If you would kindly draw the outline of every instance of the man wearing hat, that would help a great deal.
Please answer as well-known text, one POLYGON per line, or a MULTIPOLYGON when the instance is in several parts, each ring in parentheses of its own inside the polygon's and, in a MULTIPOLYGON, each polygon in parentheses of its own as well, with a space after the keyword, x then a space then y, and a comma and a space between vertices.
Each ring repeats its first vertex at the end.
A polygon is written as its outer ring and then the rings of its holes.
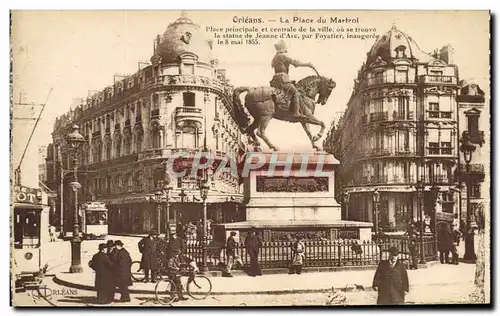
MULTIPOLYGON (((293 117, 298 118, 302 118, 305 116, 299 112, 300 108, 300 103, 299 92, 289 78, 289 69, 290 65, 297 67, 308 67, 313 68, 312 63, 303 63, 289 57, 285 42, 282 40, 275 44, 276 53, 271 64, 274 69, 275 74, 270 83, 270 86, 284 92, 287 101, 290 100, 290 112, 293 117)), ((276 104, 276 96, 273 94, 273 100, 276 104)))
POLYGON ((373 282, 373 289, 378 291, 378 295, 377 304, 382 305, 393 305, 404 304, 405 295, 409 290, 409 284, 407 272, 402 262, 398 258, 399 253, 396 247, 391 247, 389 250, 389 260, 382 260, 379 264, 376 271, 373 282))
POLYGON ((262 274, 260 266, 258 262, 258 257, 260 249, 262 246, 262 242, 261 237, 257 233, 257 229, 252 227, 251 233, 250 231, 245 239, 245 244, 246 250, 250 258, 250 266, 248 270, 248 275, 253 277, 257 276, 261 276, 262 274))
POLYGON ((95 271, 95 289, 97 293, 97 304, 108 304, 113 301, 114 285, 113 274, 113 270, 115 266, 113 262, 109 258, 106 253, 107 246, 104 242, 98 245, 99 252, 94 255, 89 263, 89 267, 95 271))
POLYGON ((120 302, 130 302, 130 293, 128 287, 132 285, 131 276, 131 270, 132 260, 129 253, 123 246, 122 241, 118 240, 115 242, 116 248, 116 283, 121 294, 120 302))
POLYGON ((158 239, 157 241, 158 233, 153 229, 150 234, 146 237, 141 240, 138 244, 138 248, 142 255, 141 262, 141 268, 144 270, 145 276, 144 282, 149 282, 150 271, 151 273, 151 282, 155 284, 155 279, 158 270, 157 251, 158 239))
POLYGON ((235 250, 236 246, 236 242, 234 238, 237 234, 233 230, 232 232, 231 230, 230 235, 227 239, 226 244, 226 252, 225 250, 226 256, 226 268, 224 272, 223 270, 222 276, 225 277, 233 277, 231 274, 231 270, 234 264, 235 259, 236 257, 235 250))
POLYGON ((169 279, 173 281, 176 287, 179 300, 186 300, 189 298, 183 297, 183 290, 180 278, 181 276, 181 270, 183 266, 180 251, 173 251, 170 257, 167 262, 167 271, 169 279))

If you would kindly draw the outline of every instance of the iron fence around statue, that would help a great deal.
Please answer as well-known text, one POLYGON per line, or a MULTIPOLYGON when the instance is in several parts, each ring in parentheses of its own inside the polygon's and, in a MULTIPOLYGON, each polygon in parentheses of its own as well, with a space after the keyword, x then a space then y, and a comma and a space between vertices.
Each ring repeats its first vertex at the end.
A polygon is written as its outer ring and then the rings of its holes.
MULTIPOLYGON (((388 259, 388 248, 395 247, 400 251, 400 259, 407 262, 411 260, 408 237, 398 236, 385 236, 376 241, 338 240, 324 240, 304 241, 305 247, 305 256, 304 267, 344 267, 367 266, 375 266, 382 260, 388 259)), ((259 254, 259 264, 263 269, 284 268, 289 268, 293 257, 292 242, 284 241, 274 241, 272 242, 263 242, 259 254)), ((221 265, 226 262, 224 243, 208 240, 207 260, 208 270, 221 270, 221 265)), ((198 264, 202 264, 202 242, 197 240, 187 240, 187 255, 195 260, 198 264)), ((433 238, 426 237, 423 242, 424 257, 428 262, 438 259, 433 238)), ((234 252, 242 261, 245 267, 251 262, 244 245, 239 243, 234 252)), ((240 270, 244 267, 233 267, 240 270)))

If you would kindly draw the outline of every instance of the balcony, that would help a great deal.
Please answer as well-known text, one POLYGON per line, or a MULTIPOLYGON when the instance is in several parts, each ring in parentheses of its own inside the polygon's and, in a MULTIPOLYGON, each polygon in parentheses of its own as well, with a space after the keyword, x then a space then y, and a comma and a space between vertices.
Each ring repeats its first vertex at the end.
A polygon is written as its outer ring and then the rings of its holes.
POLYGON ((391 151, 389 149, 381 148, 374 148, 373 150, 372 148, 371 155, 372 157, 379 156, 387 156, 391 155, 391 151))
POLYGON ((413 120, 414 118, 413 111, 409 111, 408 113, 399 113, 396 111, 394 111, 393 114, 393 119, 396 120, 413 120))
POLYGON ((222 91, 226 91, 226 85, 221 81, 217 79, 194 75, 162 75, 148 79, 148 85, 150 88, 162 86, 193 86, 210 87, 222 91))
POLYGON ((197 125, 201 126, 203 119, 204 116, 203 111, 201 108, 191 107, 177 107, 175 111, 175 117, 176 125, 180 127, 184 125, 187 122, 193 122, 197 125))
POLYGON ((402 177, 396 174, 397 175, 394 175, 392 179, 392 183, 403 184, 408 184, 415 183, 414 181, 414 177, 410 175, 405 177, 402 177))
POLYGON ((398 156, 402 157, 409 156, 416 156, 417 154, 416 152, 408 149, 396 149, 395 155, 398 156))
POLYGON ((375 78, 370 78, 364 79, 361 83, 360 87, 363 89, 364 88, 376 86, 380 85, 393 84, 414 84, 415 82, 413 78, 398 78, 398 80, 394 80, 394 78, 384 77, 373 77, 375 78))
MULTIPOLYGON (((481 182, 484 181, 485 175, 485 168, 483 164, 470 164, 470 174, 473 181, 481 182)), ((460 176, 463 180, 467 180, 466 164, 461 164, 459 170, 460 176)))
POLYGON ((384 176, 374 176, 370 178, 370 184, 387 184, 388 182, 388 176, 386 175, 384 176))
POLYGON ((453 76, 449 76, 429 75, 422 75, 419 82, 422 84, 431 84, 429 85, 438 84, 453 85, 457 85, 457 78, 453 76))
POLYGON ((388 112, 386 111, 384 112, 380 112, 370 113, 370 122, 379 121, 384 121, 388 120, 388 112))
POLYGON ((477 131, 474 133, 470 133, 470 140, 472 143, 480 145, 480 146, 485 143, 485 140, 484 131, 477 131))

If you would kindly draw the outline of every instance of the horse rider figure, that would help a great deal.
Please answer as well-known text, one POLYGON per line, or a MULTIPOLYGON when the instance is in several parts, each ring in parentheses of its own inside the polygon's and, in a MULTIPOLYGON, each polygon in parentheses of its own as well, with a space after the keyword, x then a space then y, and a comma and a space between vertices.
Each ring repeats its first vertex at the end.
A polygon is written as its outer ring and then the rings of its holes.
MULTIPOLYGON (((289 72, 289 66, 292 65, 295 67, 308 67, 314 69, 314 66, 310 63, 303 63, 289 57, 285 42, 282 40, 275 44, 276 53, 272 61, 271 65, 275 72, 275 74, 270 83, 271 87, 277 89, 285 94, 285 99, 290 102, 290 112, 293 118, 297 118, 298 119, 306 117, 299 112, 300 108, 300 98, 299 93, 295 86, 290 79, 288 74, 289 72)), ((276 94, 273 93, 273 101, 276 105, 276 94)))

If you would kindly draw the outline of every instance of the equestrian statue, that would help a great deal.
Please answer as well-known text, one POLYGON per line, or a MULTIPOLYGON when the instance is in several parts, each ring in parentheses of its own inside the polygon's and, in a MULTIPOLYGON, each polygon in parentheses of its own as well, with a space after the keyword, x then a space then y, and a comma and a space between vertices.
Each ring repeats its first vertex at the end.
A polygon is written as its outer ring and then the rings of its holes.
POLYGON ((236 87, 233 92, 233 101, 237 109, 243 109, 240 97, 241 93, 247 92, 244 105, 253 118, 253 122, 244 130, 255 146, 259 147, 260 143, 256 136, 261 138, 272 150, 278 151, 277 147, 270 142, 265 133, 266 128, 272 118, 293 123, 301 123, 314 149, 319 150, 319 147, 315 144, 323 135, 325 128, 325 124, 314 116, 315 104, 325 105, 336 83, 331 79, 320 76, 311 63, 303 63, 289 57, 285 43, 281 41, 274 45, 277 51, 270 65, 274 68, 275 74, 270 82, 270 87, 236 87), (290 65, 297 67, 308 67, 316 71, 316 76, 309 76, 296 83, 290 80, 289 73, 290 65), (316 136, 312 136, 309 128, 309 124, 320 126, 320 130, 316 136), (317 95, 319 95, 317 101, 315 101, 317 95))

